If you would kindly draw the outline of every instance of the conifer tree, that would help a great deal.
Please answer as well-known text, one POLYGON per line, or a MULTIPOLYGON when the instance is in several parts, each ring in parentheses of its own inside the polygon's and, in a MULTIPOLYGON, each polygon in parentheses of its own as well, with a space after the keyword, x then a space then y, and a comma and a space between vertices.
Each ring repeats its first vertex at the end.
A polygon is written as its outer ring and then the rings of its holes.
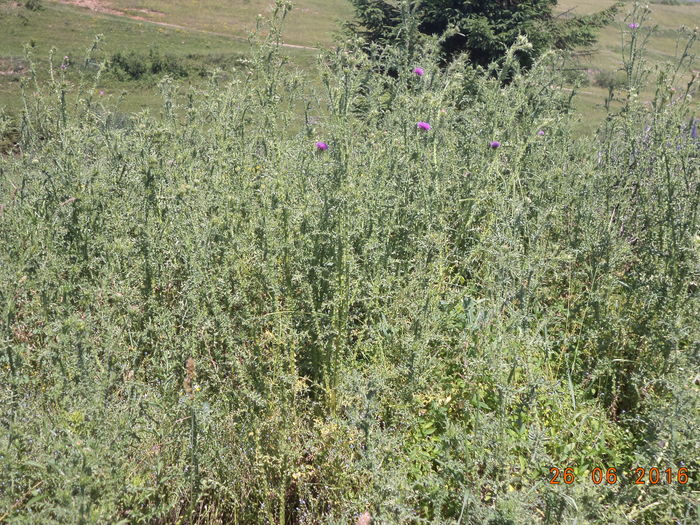
POLYGON ((355 20, 348 25, 351 32, 361 36, 369 42, 384 44, 397 41, 404 17, 402 13, 410 12, 416 20, 419 34, 444 36, 441 46, 444 60, 448 62, 458 54, 468 52, 472 63, 485 66, 503 56, 506 49, 514 43, 519 35, 525 35, 533 46, 530 54, 518 56, 522 66, 527 67, 536 57, 549 48, 570 49, 595 43, 598 30, 612 21, 621 4, 616 3, 603 10, 591 15, 573 17, 558 17, 553 13, 557 0, 350 0, 355 9, 355 20))

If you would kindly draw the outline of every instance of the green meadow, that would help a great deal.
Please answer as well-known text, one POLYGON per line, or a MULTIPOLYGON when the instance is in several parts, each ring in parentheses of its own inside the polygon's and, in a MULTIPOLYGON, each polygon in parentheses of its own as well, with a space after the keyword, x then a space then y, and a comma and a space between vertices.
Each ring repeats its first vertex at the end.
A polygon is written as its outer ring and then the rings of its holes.
MULTIPOLYGON (((212 0, 142 1, 127 0, 103 1, 41 1, 41 10, 31 11, 20 2, 4 0, 0 6, 0 105, 12 114, 21 107, 20 79, 27 76, 24 45, 29 44, 40 76, 45 79, 50 49, 56 47, 56 57, 70 56, 78 64, 83 60, 96 35, 103 35, 98 51, 92 55, 96 62, 109 60, 117 53, 136 53, 148 67, 147 56, 150 50, 172 59, 185 74, 177 80, 182 86, 201 85, 201 79, 218 70, 234 71, 238 62, 251 53, 247 40, 259 20, 270 15, 272 7, 268 0, 232 0, 221 2, 212 0)), ((598 45, 565 67, 573 71, 569 78, 569 90, 579 85, 575 108, 584 116, 579 127, 582 133, 591 133, 606 115, 605 102, 611 84, 620 92, 622 78, 620 50, 621 37, 626 25, 621 14, 618 21, 602 30, 598 45)), ((346 0, 299 0, 287 15, 281 41, 291 46, 284 50, 293 62, 313 75, 316 53, 313 49, 332 45, 339 30, 339 23, 352 17, 352 8, 346 0)), ((677 58, 681 50, 678 46, 684 35, 680 28, 696 29, 700 23, 700 3, 671 1, 650 4, 652 11, 642 28, 645 34, 655 28, 647 46, 647 66, 651 71, 677 58)), ((103 75, 98 89, 111 96, 117 106, 127 112, 144 108, 155 109, 158 105, 157 82, 161 73, 137 81, 111 74, 103 75)), ((561 15, 590 13, 612 4, 606 0, 564 0, 557 8, 561 15)), ((678 80, 678 90, 688 81, 687 77, 678 80)), ((648 100, 653 93, 642 93, 648 100)))

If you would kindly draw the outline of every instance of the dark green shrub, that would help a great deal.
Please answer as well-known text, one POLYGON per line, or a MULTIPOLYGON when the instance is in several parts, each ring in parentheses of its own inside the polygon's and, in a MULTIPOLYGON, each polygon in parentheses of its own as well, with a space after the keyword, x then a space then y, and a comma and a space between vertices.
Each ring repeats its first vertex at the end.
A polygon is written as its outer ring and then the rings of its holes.
POLYGON ((162 74, 168 74, 176 78, 180 78, 188 76, 188 71, 178 58, 172 55, 161 55, 156 49, 150 49, 148 57, 149 67, 150 73, 155 75, 162 74))
POLYGON ((147 61, 145 57, 133 51, 126 53, 119 52, 113 55, 110 60, 110 69, 119 77, 125 79, 137 80, 143 77, 150 69, 147 61))
POLYGON ((38 11, 43 9, 42 1, 40 0, 26 0, 24 4, 25 8, 32 11, 38 11))
POLYGON ((125 53, 115 53, 111 58, 109 62, 109 68, 117 77, 122 79, 137 80, 149 75, 160 75, 167 74, 176 78, 180 78, 188 76, 188 70, 180 59, 172 55, 161 55, 156 49, 151 49, 147 55, 145 55, 132 51, 125 53))

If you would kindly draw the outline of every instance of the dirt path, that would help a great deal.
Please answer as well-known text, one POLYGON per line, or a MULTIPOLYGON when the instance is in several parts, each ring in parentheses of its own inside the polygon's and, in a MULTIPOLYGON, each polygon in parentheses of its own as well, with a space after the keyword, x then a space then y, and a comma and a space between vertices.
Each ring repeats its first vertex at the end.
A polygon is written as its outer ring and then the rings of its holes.
MULTIPOLYGON (((228 33, 221 33, 164 22, 154 21, 137 15, 133 15, 121 10, 111 7, 108 2, 100 0, 49 0, 57 3, 79 7, 88 9, 95 12, 132 19, 154 25, 192 32, 228 38, 232 40, 243 41, 248 41, 245 38, 232 35, 228 33)), ((307 46, 281 43, 281 46, 287 48, 314 50, 318 50, 318 48, 307 46)), ((145 10, 139 10, 150 14, 163 15, 163 13, 145 10)))

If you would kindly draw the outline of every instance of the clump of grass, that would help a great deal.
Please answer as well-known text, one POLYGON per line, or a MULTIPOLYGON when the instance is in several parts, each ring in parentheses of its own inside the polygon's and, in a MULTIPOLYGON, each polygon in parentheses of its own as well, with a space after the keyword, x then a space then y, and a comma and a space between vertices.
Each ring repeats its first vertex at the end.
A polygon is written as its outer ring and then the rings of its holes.
MULTIPOLYGON (((631 63, 630 94, 593 139, 575 136, 570 93, 560 90, 560 58, 547 54, 524 76, 508 60, 486 72, 473 70, 465 59, 440 70, 435 46, 416 50, 409 60, 401 49, 359 51, 349 45, 324 54, 319 62, 324 89, 314 92, 278 53, 279 25, 275 22, 244 77, 178 97, 173 79, 164 79, 162 114, 139 113, 124 120, 91 96, 93 86, 71 85, 57 68, 49 85, 27 84, 18 156, 0 158, 0 331, 0 452, 2 519, 9 522, 346 523, 371 517, 375 523, 621 522, 627 514, 646 524, 698 518, 691 494, 699 481, 637 489, 626 473, 637 466, 697 470, 697 386, 692 383, 699 348, 698 145, 689 128, 691 84, 683 96, 672 93, 668 75, 659 77, 654 104, 641 104, 631 91, 643 77, 631 63), (597 487, 589 479, 594 467, 617 467, 621 483, 597 487), (549 484, 550 467, 572 468, 576 484, 549 484), (298 113, 300 98, 316 120, 298 113)), ((277 20, 289 6, 277 4, 277 20)))

